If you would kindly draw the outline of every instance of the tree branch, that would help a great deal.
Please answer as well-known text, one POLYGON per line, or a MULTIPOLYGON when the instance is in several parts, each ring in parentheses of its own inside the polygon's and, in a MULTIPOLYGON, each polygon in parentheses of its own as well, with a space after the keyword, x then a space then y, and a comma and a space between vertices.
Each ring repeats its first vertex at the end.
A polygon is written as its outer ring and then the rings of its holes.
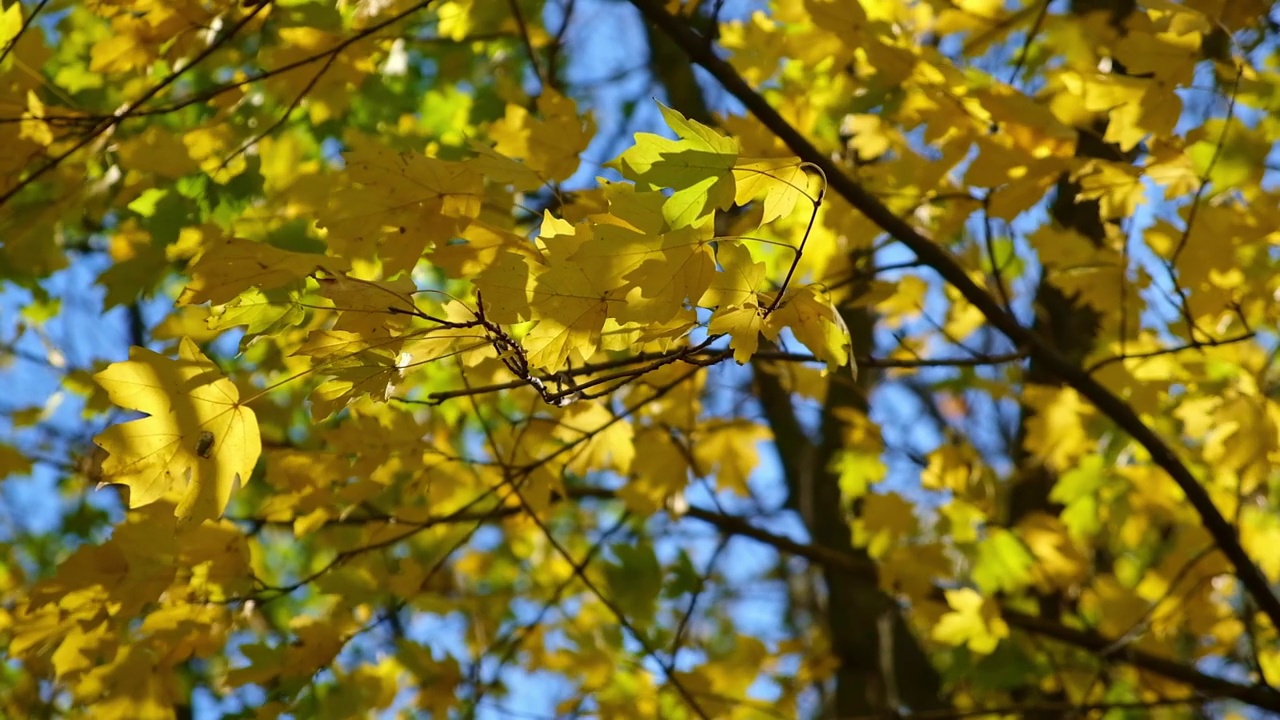
MULTIPOLYGON (((854 356, 858 368, 899 368, 974 367, 1019 362, 1028 356, 1022 352, 1007 353, 958 358, 911 359, 854 356)), ((681 350, 658 353, 641 353, 623 358, 584 365, 564 370, 554 375, 539 378, 545 383, 555 382, 564 377, 576 377, 632 365, 670 359, 677 360, 723 356, 725 351, 707 349, 692 353, 681 350)), ((395 397, 396 401, 408 404, 438 405, 448 400, 518 388, 530 384, 525 379, 518 379, 506 382, 431 393, 424 399, 395 397)), ((760 351, 751 359, 762 361, 813 363, 824 362, 812 354, 781 351, 760 351)))
MULTIPOLYGON (((1280 712, 1280 691, 1261 685, 1248 685, 1209 675, 1191 666, 1136 649, 1131 645, 1089 630, 1076 629, 1003 607, 1001 616, 1013 628, 1088 651, 1106 659, 1118 660, 1139 669, 1182 683, 1199 692, 1218 698, 1229 698, 1269 711, 1280 712)), ((865 574, 875 563, 850 553, 797 541, 756 526, 744 517, 722 513, 692 505, 682 515, 710 525, 722 533, 752 539, 785 554, 802 558, 837 572, 865 574)), ((395 522, 411 528, 420 528, 447 523, 474 522, 479 525, 525 514, 524 508, 517 505, 499 505, 489 510, 474 510, 470 504, 461 510, 415 523, 397 520, 392 516, 353 516, 331 520, 325 525, 395 522)), ((615 491, 599 488, 571 488, 566 496, 552 495, 551 503, 586 499, 619 500, 615 491)), ((252 518, 237 518, 237 522, 288 523, 252 518)))
MULTIPOLYGON (((1134 667, 1184 684, 1200 692, 1219 698, 1229 698, 1269 711, 1280 712, 1280 691, 1261 685, 1247 685, 1204 673, 1192 666, 1136 649, 1092 631, 1075 629, 1003 607, 1000 614, 1010 626, 1029 633, 1052 639, 1093 653, 1104 658, 1120 660, 1134 667)), ((847 553, 798 542, 757 527, 744 518, 722 514, 692 506, 685 515, 714 526, 722 532, 748 537, 768 545, 781 552, 797 556, 841 572, 862 573, 866 572, 866 561, 847 553)))

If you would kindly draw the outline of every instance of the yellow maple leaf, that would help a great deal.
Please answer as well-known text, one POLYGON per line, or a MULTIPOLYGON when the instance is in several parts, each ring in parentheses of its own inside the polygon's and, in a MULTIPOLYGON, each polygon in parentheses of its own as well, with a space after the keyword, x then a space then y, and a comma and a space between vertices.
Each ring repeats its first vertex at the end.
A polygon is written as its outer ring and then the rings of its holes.
POLYGON ((526 192, 538 189, 547 182, 539 172, 529 164, 504 155, 477 141, 473 140, 468 143, 468 147, 476 153, 475 157, 469 160, 469 165, 481 172, 489 180, 501 185, 510 185, 517 191, 526 192))
POLYGON ((730 346, 734 353, 734 360, 740 364, 748 362, 758 349, 760 333, 764 325, 764 319, 761 308, 752 302, 741 306, 729 306, 719 309, 709 323, 709 331, 714 334, 728 334, 730 338, 730 346))
MULTIPOLYGON (((589 217, 591 221, 598 224, 610 224, 631 229, 647 235, 659 235, 669 229, 663 214, 663 208, 666 198, 662 192, 654 191, 638 191, 635 186, 628 183, 609 183, 602 186, 600 194, 607 205, 607 213, 601 208, 589 217)), ((585 194, 577 194, 574 199, 585 204, 589 200, 585 194)), ((571 217, 567 208, 564 213, 566 217, 571 217)))
POLYGON ((855 376, 857 369, 851 355, 851 340, 847 325, 828 297, 815 286, 806 286, 788 297, 766 320, 764 331, 771 340, 776 340, 782 328, 789 328, 798 340, 811 350, 818 359, 827 363, 829 370, 849 364, 855 376))
POLYGON ((547 263, 557 266, 567 264, 576 265, 603 284, 621 289, 629 285, 630 277, 645 263, 662 258, 662 239, 616 224, 594 225, 587 223, 573 229, 575 234, 559 234, 549 237, 544 234, 542 238, 548 251, 547 263))
POLYGON ((866 548, 870 555, 875 558, 881 557, 897 543, 898 539, 913 532, 917 523, 912 504, 896 492, 875 493, 867 493, 863 498, 861 517, 855 522, 853 536, 855 545, 866 548))
POLYGON ((969 587, 956 590, 945 590, 946 601, 953 610, 942 617, 932 630, 933 639, 954 646, 966 645, 973 653, 986 654, 993 652, 1001 640, 1009 635, 1009 628, 1000 616, 994 602, 986 599, 969 587))
POLYGON ((1072 156, 1076 148, 1078 134, 1076 129, 1058 119, 1044 103, 1008 85, 993 85, 976 93, 992 122, 999 123, 1000 133, 1008 139, 1011 147, 1020 149, 1037 159, 1052 157, 1068 158, 1072 156))
POLYGON ((173 709, 177 701, 173 668, 161 665, 156 661, 153 650, 145 644, 124 645, 110 661, 95 666, 75 688, 80 704, 92 704, 94 716, 106 720, 163 720, 174 717, 173 709))
POLYGON ((390 337, 398 335, 409 325, 409 320, 416 311, 413 296, 417 288, 409 277, 401 277, 388 281, 377 281, 365 280, 345 274, 335 274, 318 280, 320 294, 331 301, 340 315, 332 329, 358 334, 371 343, 380 343, 390 337))
POLYGON ((969 492, 972 484, 978 480, 980 463, 975 451, 970 445, 945 443, 929 454, 927 467, 921 472, 921 482, 923 487, 932 490, 950 490, 962 496, 969 492))
POLYGON ((654 237, 637 234, 622 228, 597 225, 592 240, 583 243, 569 260, 580 264, 600 285, 619 288, 626 299, 614 316, 622 322, 658 324, 669 322, 686 304, 697 305, 710 284, 715 270, 711 246, 711 227, 684 228, 654 237))
POLYGON ((1029 385, 1024 390, 1023 397, 1025 404, 1035 412, 1027 422, 1027 433, 1024 443, 1025 448, 1035 457, 1052 469, 1063 471, 1070 469, 1079 457, 1092 449, 1093 441, 1085 427, 1085 420, 1094 413, 1093 407, 1083 400, 1074 389, 1029 385))
POLYGON ((23 27, 22 7, 18 4, 13 4, 0 13, 0 46, 7 46, 9 42, 18 36, 23 27))
POLYGON ((191 130, 183 134, 182 140, 187 153, 215 183, 225 184, 245 171, 248 167, 247 159, 244 153, 237 151, 236 138, 230 127, 218 123, 207 127, 191 130))
POLYGON ((1191 85, 1197 62, 1201 59, 1199 52, 1204 35, 1211 29, 1207 19, 1198 12, 1185 11, 1177 13, 1183 21, 1177 30, 1166 32, 1128 32, 1116 43, 1115 52, 1117 59, 1123 63, 1128 73, 1135 75, 1152 75, 1168 86, 1180 85, 1187 86, 1191 85), (1200 27, 1189 26, 1184 20, 1193 18, 1200 27))
POLYGON ((227 238, 206 248, 190 269, 193 279, 184 289, 177 302, 178 306, 210 302, 217 306, 227 303, 244 291, 252 287, 267 289, 279 287, 300 279, 321 267, 333 272, 346 268, 346 262, 318 254, 293 252, 277 248, 271 245, 238 238, 227 238))
POLYGON ((508 104, 505 116, 490 127, 490 134, 496 141, 495 151, 505 156, 524 159, 527 165, 547 180, 563 181, 568 179, 578 168, 581 154, 585 151, 595 133, 595 124, 590 115, 581 118, 573 101, 548 88, 537 100, 538 111, 544 119, 533 118, 526 108, 508 104))
POLYGON ((113 33, 96 42, 91 51, 90 72, 121 73, 143 67, 154 59, 154 54, 151 48, 139 42, 135 36, 129 34, 113 33))
POLYGON ((1045 225, 1028 236, 1028 240, 1038 252, 1048 280, 1072 296, 1104 313, 1111 312, 1123 302, 1122 289, 1126 272, 1124 255, 1113 248, 1094 242, 1077 231, 1052 225, 1045 225))
POLYGON ((700 303, 703 307, 712 308, 718 307, 725 308, 761 304, 757 297, 758 290, 764 286, 766 267, 764 263, 755 261, 749 248, 740 243, 722 239, 717 243, 715 257, 722 271, 715 274, 709 287, 700 303))
POLYGON ((1135 590, 1115 575, 1107 573, 1094 578, 1092 584, 1080 592, 1080 610, 1087 616, 1097 618, 1097 628, 1099 632, 1112 637, 1120 637, 1139 624, 1150 610, 1150 604, 1137 594, 1135 590))
POLYGON ((972 568, 972 577, 976 585, 985 592, 993 593, 999 591, 1014 592, 1032 584, 1036 559, 1029 551, 1024 543, 1012 532, 1003 528, 989 529, 977 546, 972 568))
POLYGON ((1017 527, 1017 533, 1036 559, 1036 564, 1032 569, 1037 585, 1044 589, 1067 588, 1084 579, 1088 572, 1088 562, 1071 538, 1067 527, 1062 520, 1042 512, 1036 512, 1021 520, 1017 527))
POLYGON ((875 311, 885 316, 885 323, 890 327, 898 327, 905 321, 919 316, 923 311, 926 293, 929 287, 927 281, 917 276, 907 275, 898 279, 893 287, 892 295, 874 303, 875 311))
POLYGON ((962 34, 970 34, 970 39, 966 49, 973 52, 980 52, 994 42, 998 42, 1010 31, 1012 24, 1005 19, 1009 13, 1001 2, 990 0, 957 0, 939 11, 933 30, 941 35, 962 34))
POLYGON ((635 431, 633 443, 633 462, 631 466, 631 477, 626 485, 619 489, 619 495, 632 511, 647 515, 655 512, 662 507, 665 501, 683 490, 688 483, 689 457, 686 451, 680 447, 666 430, 649 427, 635 431))
POLYGON ((716 474, 717 486, 722 489, 732 491, 744 497, 750 496, 747 480, 759 461, 757 445, 771 439, 771 432, 765 427, 746 420, 708 422, 692 441, 693 456, 696 461, 696 471, 703 475, 716 474))
POLYGON ((789 215, 802 197, 808 197, 806 171, 798 158, 744 158, 739 160, 732 170, 735 181, 735 202, 742 206, 763 195, 763 209, 762 224, 789 215))
POLYGON ((559 420, 559 425, 553 434, 566 442, 579 443, 566 467, 572 472, 581 475, 603 468, 608 468, 623 474, 629 473, 635 456, 634 429, 626 419, 618 420, 603 404, 583 403, 567 409, 559 420))
POLYGON ((371 52, 371 41, 351 42, 339 34, 314 27, 296 26, 278 28, 278 41, 264 48, 258 59, 272 69, 264 85, 274 97, 296 97, 305 93, 307 102, 302 107, 312 124, 320 124, 342 113, 358 95, 351 90, 359 87, 369 74, 376 72, 377 66, 371 52), (331 61, 322 65, 304 61, 331 52, 331 61), (342 52, 337 52, 336 45, 347 42, 342 52))
POLYGON ((118 646, 118 637, 110 623, 106 620, 96 623, 71 623, 68 631, 60 644, 51 656, 56 677, 63 682, 78 680, 81 675, 94 667, 93 657, 114 655, 118 646))
MULTIPOLYGON (((423 331, 416 331, 407 337, 401 352, 405 355, 403 367, 414 368, 446 358, 457 357, 466 366, 473 367, 486 359, 495 357, 495 351, 491 340, 484 331, 466 327, 433 327, 423 331)), ((450 301, 443 305, 440 311, 433 314, 455 323, 466 323, 475 319, 475 313, 460 302, 450 301)))
POLYGON ((340 355, 324 365, 323 372, 331 377, 311 392, 312 417, 317 422, 328 417, 365 394, 379 403, 388 401, 398 382, 403 379, 407 360, 393 351, 369 348, 346 356, 340 355))
POLYGON ((525 336, 524 344, 528 352, 528 360, 531 365, 553 371, 561 369, 573 353, 578 362, 583 362, 597 351, 600 340, 600 332, 607 315, 607 300, 592 300, 588 298, 578 298, 570 305, 566 305, 565 316, 544 318, 525 336))
POLYGON ((248 480, 262 449, 255 413, 240 403, 238 390, 188 337, 182 339, 177 362, 142 347, 133 347, 128 361, 115 363, 93 377, 117 406, 146 413, 150 416, 111 427, 96 437, 94 442, 110 454, 102 467, 105 482, 128 485, 130 507, 147 505, 173 493, 179 496, 175 512, 180 524, 195 524, 221 515, 235 486, 248 480))
POLYGON ((531 305, 539 322, 525 338, 525 347, 529 351, 528 360, 532 365, 554 371, 562 368, 572 352, 578 361, 584 361, 597 351, 605 320, 622 307, 628 290, 615 276, 618 265, 606 255, 591 256, 585 263, 572 260, 569 255, 584 247, 591 236, 590 228, 581 225, 576 227, 577 235, 543 235, 541 239, 546 240, 548 264, 529 268, 536 280, 532 287, 531 305))
POLYGON ((492 321, 502 324, 508 324, 530 320, 530 301, 536 273, 544 267, 529 253, 505 248, 498 252, 488 267, 476 275, 473 281, 476 288, 483 298, 486 314, 492 321))
POLYGON ((466 241, 437 246, 428 256, 431 265, 451 278, 473 278, 495 263, 499 254, 508 250, 517 253, 527 249, 527 238, 505 229, 477 221, 472 223, 459 236, 466 241))
POLYGON ((19 136, 47 147, 53 143, 55 138, 53 127, 46 121, 42 119, 48 114, 45 106, 34 90, 27 90, 27 109, 24 113, 20 125, 19 136))
POLYGON ((777 31, 777 23, 760 9, 752 13, 750 21, 734 21, 723 23, 720 30, 721 45, 731 53, 730 61, 746 81, 755 86, 761 85, 777 71, 779 62, 786 54, 783 35, 777 31))
POLYGON ((449 242, 479 216, 483 197, 483 174, 469 163, 447 161, 417 153, 398 153, 373 140, 354 136, 349 142, 352 149, 344 153, 347 186, 340 186, 332 195, 329 209, 322 212, 318 224, 328 229, 328 240, 332 253, 348 259, 381 259, 385 276, 413 269, 426 248, 449 242))

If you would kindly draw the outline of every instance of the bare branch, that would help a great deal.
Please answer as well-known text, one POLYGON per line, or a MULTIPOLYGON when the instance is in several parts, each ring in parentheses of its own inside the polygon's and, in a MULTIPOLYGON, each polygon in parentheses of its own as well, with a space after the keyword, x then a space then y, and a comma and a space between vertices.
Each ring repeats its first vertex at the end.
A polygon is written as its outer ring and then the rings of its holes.
MULTIPOLYGON (((722 350, 701 350, 697 352, 686 352, 687 349, 662 353, 641 353, 623 358, 568 369, 554 375, 537 376, 542 383, 555 382, 566 376, 575 377, 642 363, 656 363, 669 364, 676 361, 705 366, 726 359, 729 354, 722 350)), ((900 369, 923 368, 974 367, 1020 362, 1028 357, 1026 353, 1013 352, 993 355, 978 354, 963 358, 914 359, 855 357, 858 366, 864 368, 896 368, 900 369)), ((528 380, 522 379, 455 390, 430 393, 425 399, 395 397, 396 401, 407 404, 438 405, 449 400, 475 395, 481 395, 522 387, 530 384, 528 380)), ((823 361, 811 354, 781 351, 760 351, 752 357, 756 360, 781 362, 818 363, 823 361)), ((645 369, 616 374, 591 381, 590 385, 577 385, 578 391, 624 377, 637 377, 657 368, 650 367, 645 369)), ((568 396, 571 392, 553 393, 553 397, 568 396)))

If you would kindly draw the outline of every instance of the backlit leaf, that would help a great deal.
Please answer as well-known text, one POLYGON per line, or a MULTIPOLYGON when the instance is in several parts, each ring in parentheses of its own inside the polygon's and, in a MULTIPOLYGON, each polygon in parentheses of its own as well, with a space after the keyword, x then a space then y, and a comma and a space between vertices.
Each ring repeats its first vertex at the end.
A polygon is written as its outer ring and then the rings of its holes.
POLYGON ((178 360, 172 360, 144 348, 132 348, 129 360, 111 365, 94 377, 117 406, 146 413, 149 417, 110 427, 94 439, 109 455, 102 468, 105 481, 128 486, 130 507, 141 507, 168 496, 177 498, 175 513, 181 522, 195 524, 221 515, 234 489, 248 481, 261 451, 257 420, 252 410, 241 404, 238 391, 188 338, 182 340, 178 360), (206 458, 197 453, 201 433, 213 433, 213 446, 206 458))

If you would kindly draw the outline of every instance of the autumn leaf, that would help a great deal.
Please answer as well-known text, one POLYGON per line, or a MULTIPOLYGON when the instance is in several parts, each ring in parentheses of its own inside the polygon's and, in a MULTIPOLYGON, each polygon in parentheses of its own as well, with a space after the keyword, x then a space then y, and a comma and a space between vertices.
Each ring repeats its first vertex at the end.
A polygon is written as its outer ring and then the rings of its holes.
POLYGON ((210 303, 221 306, 249 289, 271 290, 298 280, 320 269, 335 271, 343 270, 346 263, 322 256, 281 250, 272 246, 239 238, 226 238, 215 242, 203 252, 190 269, 193 278, 176 301, 180 305, 210 303))
POLYGON ((654 428, 644 428, 634 435, 630 480, 618 493, 628 506, 637 512, 652 513, 663 507, 667 500, 683 491, 689 480, 690 456, 687 450, 682 449, 668 432, 654 428))
POLYGON ((328 230, 330 246, 339 257, 353 261, 381 258, 388 276, 412 269, 427 248, 447 242, 479 215, 483 192, 483 178, 478 169, 462 163, 443 160, 416 153, 397 153, 369 139, 357 138, 352 141, 353 148, 345 154, 350 184, 332 198, 330 206, 317 222, 328 230))
POLYGON ((722 240, 717 243, 715 255, 720 271, 713 278, 710 286, 704 295, 701 303, 704 307, 715 308, 726 308, 741 307, 749 304, 760 305, 758 293, 764 289, 766 270, 765 264, 756 260, 748 247, 738 242, 722 240))
POLYGON ((402 333, 417 312, 413 297, 416 287, 411 279, 402 276, 390 281, 367 280, 342 273, 322 277, 318 280, 319 294, 330 301, 339 316, 332 329, 338 331, 355 333, 371 342, 379 342, 402 333))
POLYGON ((612 163, 625 177, 650 186, 676 189, 664 204, 664 217, 675 228, 694 224, 715 210, 726 210, 732 205, 736 193, 733 174, 738 158, 738 144, 732 139, 665 106, 660 106, 663 116, 680 140, 673 141, 654 134, 641 133, 636 135, 636 144, 612 163))
POLYGON ((1028 432, 1025 441, 1026 449, 1054 469, 1070 470, 1073 462, 1089 450, 1089 436, 1084 422, 1094 412, 1093 408, 1086 404, 1072 388, 1059 389, 1037 386, 1031 386, 1026 389, 1026 402, 1037 414, 1027 422, 1028 432))
POLYGON ((777 340, 783 327, 790 329, 797 339, 812 351, 817 358, 826 363, 830 370, 848 365, 856 378, 857 367, 851 356, 851 341, 848 328, 839 312, 817 287, 808 286, 793 294, 788 295, 769 316, 762 330, 772 340, 777 340))
POLYGON ((698 304, 711 282, 715 270, 711 247, 711 228, 686 228, 652 236, 610 226, 595 226, 591 239, 583 243, 568 259, 581 265, 597 284, 618 286, 618 294, 625 294, 626 301, 610 311, 621 322, 656 324, 668 322, 685 306, 698 304))
POLYGON ((768 223, 788 215, 802 198, 808 198, 811 202, 815 200, 807 191, 808 176, 803 165, 797 158, 743 158, 736 163, 733 169, 735 184, 735 204, 742 205, 763 196, 763 211, 761 222, 768 223))
POLYGON ((693 456, 696 461, 696 471, 702 473, 717 472, 723 486, 743 496, 751 494, 746 482, 759 461, 757 444, 770 438, 770 430, 760 425, 745 421, 712 423, 693 440, 693 456))
POLYGON ((188 338, 181 341, 178 360, 172 360, 144 348, 132 348, 129 360, 113 364, 94 377, 117 406, 148 414, 145 418, 110 427, 94 439, 109 455, 102 467, 104 481, 128 486, 130 507, 142 507, 165 497, 177 497, 175 513, 182 524, 194 524, 221 516, 234 489, 248 481, 261 451, 257 420, 252 410, 240 403, 239 392, 188 338))
POLYGON ((536 100, 542 119, 535 118, 523 107, 508 104, 504 118, 491 126, 490 135, 496 142, 494 149, 505 156, 522 159, 546 181, 566 181, 578 168, 580 155, 587 147, 595 132, 595 122, 589 115, 585 118, 579 117, 575 102, 553 90, 547 90, 536 100))
POLYGON ((957 590, 949 590, 944 593, 951 611, 944 615, 934 627, 932 633, 933 639, 955 646, 966 646, 975 653, 987 655, 993 652, 1001 640, 1009 635, 1009 627, 1000 617, 993 601, 968 588, 957 590))
MULTIPOLYGON (((329 417, 363 395, 380 402, 386 402, 404 376, 408 358, 397 352, 398 347, 352 349, 360 346, 360 341, 350 342, 340 341, 334 345, 344 349, 331 351, 342 354, 319 365, 319 373, 328 376, 310 395, 312 417, 317 422, 329 417)), ((300 353, 322 357, 320 348, 314 347, 300 349, 300 353)))
POLYGON ((712 318, 708 328, 712 333, 729 335, 734 360, 740 364, 746 364, 758 350, 761 333, 765 326, 764 308, 752 303, 739 306, 728 306, 723 308, 712 318))
POLYGON ((1036 564, 1034 558, 1017 536, 1007 530, 999 528, 994 530, 978 544, 973 574, 975 581, 983 592, 991 593, 1002 590, 1012 592, 1020 589, 1031 583, 1032 571, 1036 564))

